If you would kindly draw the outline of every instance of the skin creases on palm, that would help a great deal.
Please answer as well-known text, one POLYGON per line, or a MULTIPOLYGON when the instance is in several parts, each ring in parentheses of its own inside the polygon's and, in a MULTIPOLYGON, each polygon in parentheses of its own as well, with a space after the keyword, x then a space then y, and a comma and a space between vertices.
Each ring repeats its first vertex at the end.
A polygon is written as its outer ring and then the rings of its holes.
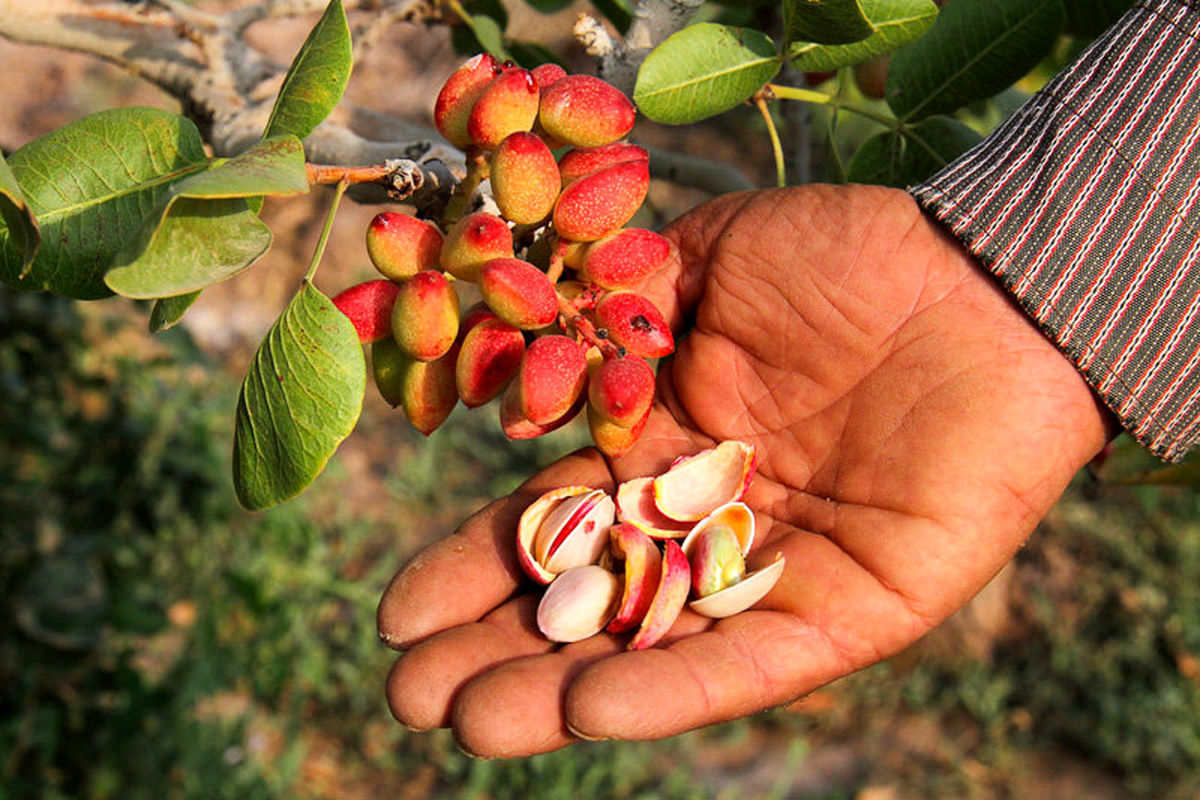
POLYGON ((609 464, 591 449, 564 459, 468 520, 456 533, 420 552, 393 580, 379 606, 379 629, 384 641, 405 651, 387 679, 388 703, 399 721, 416 728, 451 726, 464 750, 482 756, 518 756, 553 750, 579 738, 658 738, 777 705, 902 650, 970 599, 1007 562, 1069 482, 1112 432, 1110 419, 1076 371, 976 263, 902 192, 863 186, 818 186, 724 196, 683 216, 663 232, 678 245, 680 259, 641 288, 683 334, 676 354, 659 366, 657 406, 632 451, 609 464), (517 517, 539 492, 571 482, 612 488, 618 481, 663 470, 673 459, 729 438, 755 444, 760 467, 746 500, 756 512, 759 534, 751 567, 786 554, 785 576, 756 609, 716 622, 685 611, 664 642, 646 651, 624 652, 625 636, 602 635, 562 647, 543 640, 532 621, 537 597, 526 592, 512 543, 517 517))

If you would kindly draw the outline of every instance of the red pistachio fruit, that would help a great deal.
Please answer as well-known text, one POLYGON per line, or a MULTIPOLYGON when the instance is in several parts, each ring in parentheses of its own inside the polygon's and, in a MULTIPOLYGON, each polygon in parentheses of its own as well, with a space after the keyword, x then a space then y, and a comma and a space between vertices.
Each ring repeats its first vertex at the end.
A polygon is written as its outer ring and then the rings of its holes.
POLYGON ((467 147, 472 143, 468 128, 468 119, 477 100, 500 72, 499 64, 492 55, 484 53, 471 58, 450 75, 440 90, 434 106, 434 122, 439 132, 452 144, 461 149, 467 147))
POLYGON ((522 330, 537 330, 550 324, 556 319, 558 312, 557 296, 554 285, 546 274, 532 264, 515 258, 499 258, 488 262, 480 272, 479 285, 484 301, 501 319, 522 330))
POLYGON ((576 180, 610 166, 631 161, 649 161, 648 152, 640 146, 619 142, 590 148, 574 148, 566 152, 559 161, 559 169, 562 183, 564 187, 576 180))
POLYGON ((672 246, 666 238, 652 231, 634 228, 628 228, 616 231, 588 245, 581 257, 581 277, 606 289, 618 289, 634 286, 664 266, 671 256, 672 246))
POLYGON ((410 215, 391 212, 383 212, 375 216, 368 225, 366 236, 366 247, 371 261, 381 274, 394 281, 404 281, 424 269, 437 269, 444 236, 433 225, 410 215))
POLYGON ((497 216, 484 212, 476 212, 462 218, 450 228, 440 253, 440 266, 458 279, 473 282, 478 280, 479 272, 485 263, 496 258, 513 256, 513 235, 504 220, 497 216))
POLYGON ((381 279, 364 282, 348 288, 333 298, 332 303, 350 319, 362 343, 368 343, 391 337, 392 333, 391 315, 394 302, 401 285, 390 281, 381 279))
POLYGON ((576 180, 561 192, 554 208, 553 221, 556 230, 563 238, 576 241, 594 241, 620 228, 631 219, 643 202, 649 186, 648 162, 632 161, 614 165, 576 180))
POLYGON ((629 353, 644 358, 658 358, 670 354, 674 348, 674 340, 666 321, 651 301, 640 295, 626 290, 605 295, 596 305, 595 312, 597 325, 607 331, 612 341, 629 353))
POLYGON ((470 113, 467 128, 472 141, 478 146, 486 150, 496 149, 510 133, 530 130, 537 119, 540 93, 537 83, 529 71, 520 67, 503 72, 492 81, 479 97, 470 113))
POLYGON ((522 415, 537 425, 548 425, 559 418, 583 396, 587 380, 587 362, 584 347, 570 338, 560 335, 547 335, 534 340, 527 348, 515 384, 520 394, 522 415))
POLYGON ((548 216, 553 209, 560 189, 560 179, 558 166, 548 146, 536 135, 524 131, 514 133, 506 137, 491 157, 490 178, 494 199, 501 213, 506 219, 519 224, 531 224, 539 222, 548 216))
POLYGON ((588 387, 589 403, 592 409, 604 419, 621 427, 631 427, 644 418, 653 401, 655 392, 655 376, 652 368, 641 358, 634 356, 606 359, 590 378, 588 387))
POLYGON ((546 424, 537 424, 525 417, 521 408, 521 395, 518 382, 513 381, 502 394, 499 412, 501 427, 506 437, 512 440, 522 440, 534 438, 551 432, 565 425, 575 418, 585 403, 586 395, 581 392, 573 405, 562 415, 546 424))
POLYGON ((620 426, 600 416, 590 404, 587 409, 587 421, 593 441, 600 451, 610 458, 617 458, 625 454, 634 445, 644 429, 649 418, 649 410, 630 427, 620 426))
POLYGON ((540 90, 544 92, 546 88, 563 78, 567 76, 567 72, 560 65, 553 63, 545 63, 533 68, 531 72, 540 90))
POLYGON ((630 100, 617 88, 598 78, 585 75, 568 75, 553 83, 543 91, 538 119, 548 134, 558 140, 571 145, 589 147, 612 143, 629 133, 635 123, 635 110, 630 100))
POLYGON ((438 270, 423 270, 401 286, 392 309, 392 329, 394 338, 406 353, 420 361, 432 361, 446 354, 455 342, 459 320, 459 303, 454 288, 438 270))
POLYGON ((456 367, 456 383, 458 395, 469 409, 480 406, 497 396, 515 375, 520 366, 525 348, 524 338, 520 331, 500 319, 482 320, 474 325, 462 340, 456 367))

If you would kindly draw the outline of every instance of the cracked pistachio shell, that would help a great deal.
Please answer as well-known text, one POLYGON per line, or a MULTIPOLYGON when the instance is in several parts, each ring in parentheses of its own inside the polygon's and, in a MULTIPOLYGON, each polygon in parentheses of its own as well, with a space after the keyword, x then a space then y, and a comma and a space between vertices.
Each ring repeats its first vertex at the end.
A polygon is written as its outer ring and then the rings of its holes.
POLYGON ((753 477, 756 464, 755 447, 746 443, 734 440, 727 440, 714 447, 691 456, 678 459, 668 471, 655 479, 654 489, 656 507, 669 518, 686 522, 700 520, 719 507, 741 498, 753 477))
POLYGON ((614 555, 624 562, 624 581, 621 602, 615 615, 606 628, 610 633, 620 633, 631 629, 641 623, 650 607, 661 578, 661 554, 656 544, 643 532, 629 523, 618 523, 610 529, 611 548, 614 555))
POLYGON ((572 567, 597 563, 608 544, 610 527, 616 510, 613 502, 603 490, 582 486, 568 486, 546 492, 527 508, 518 522, 517 539, 518 560, 524 570, 537 582, 547 584, 559 573, 572 567))

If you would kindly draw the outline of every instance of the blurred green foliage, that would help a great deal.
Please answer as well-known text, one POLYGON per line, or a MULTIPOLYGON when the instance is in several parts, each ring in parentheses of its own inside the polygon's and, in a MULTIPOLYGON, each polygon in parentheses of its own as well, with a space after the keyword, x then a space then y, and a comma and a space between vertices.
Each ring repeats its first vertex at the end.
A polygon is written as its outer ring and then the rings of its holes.
MULTIPOLYGON (((373 525, 337 505, 337 470, 305 499, 256 516, 238 511, 228 476, 229 422, 237 388, 199 354, 181 330, 151 341, 114 305, 79 306, 53 297, 0 292, 0 377, 7 401, 0 408, 0 751, 0 799, 90 798, 449 797, 523 798, 576 796, 693 798, 707 795, 663 755, 680 745, 594 744, 539 758, 494 764, 462 756, 446 734, 409 735, 391 721, 382 699, 382 681, 393 657, 376 641, 373 613, 379 594, 403 555, 398 546, 412 531, 373 525)), ((451 506, 512 488, 536 459, 558 454, 583 436, 517 448, 494 447, 491 420, 463 420, 394 476, 396 502, 451 506), (443 493, 434 488, 443 457, 448 467, 443 493), (492 475, 487 482, 469 480, 471 465, 492 475), (483 461, 462 456, 487 444, 483 461)))
POLYGON ((374 638, 374 605, 403 554, 587 436, 580 431, 511 446, 483 414, 459 414, 430 441, 400 433, 394 467, 378 483, 397 512, 384 525, 339 502, 352 477, 337 463, 307 497, 258 516, 238 511, 228 479, 229 414, 236 388, 179 330, 153 339, 143 334, 125 307, 0 292, 0 378, 7 401, 0 410, 0 798, 472 797, 477 798, 721 798, 742 796, 740 765, 757 763, 771 778, 755 796, 850 797, 867 781, 891 780, 921 796, 1013 796, 1009 776, 972 779, 966 765, 979 760, 1016 775, 1030 753, 1059 747, 1108 771, 1131 797, 1186 797, 1200 787, 1200 498, 1181 488, 1099 486, 1083 477, 1018 558, 1015 604, 1017 634, 997 643, 985 660, 934 651, 867 671, 834 688, 838 710, 827 719, 782 711, 660 743, 594 743, 531 759, 483 763, 460 754, 447 733, 409 734, 390 720, 380 690, 392 657, 374 638), (914 776, 892 771, 882 756, 895 744, 880 732, 892 721, 916 715, 935 720, 953 757, 914 776), (791 781, 804 774, 807 748, 854 736, 867 761, 876 747, 881 762, 815 794, 790 794, 791 781), (956 743, 963 724, 976 734, 956 743))

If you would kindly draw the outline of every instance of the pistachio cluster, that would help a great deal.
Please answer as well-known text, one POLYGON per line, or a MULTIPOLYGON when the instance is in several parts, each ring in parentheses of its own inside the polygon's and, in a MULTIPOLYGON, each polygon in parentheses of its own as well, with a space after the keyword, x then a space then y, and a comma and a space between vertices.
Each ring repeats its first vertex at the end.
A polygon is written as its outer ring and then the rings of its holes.
POLYGON ((567 486, 547 492, 531 504, 519 520, 516 542, 519 562, 533 581, 548 586, 537 610, 537 624, 546 638, 560 642, 578 641, 605 630, 612 634, 634 630, 628 649, 650 648, 668 632, 691 595, 690 609, 709 617, 726 617, 748 608, 767 594, 781 575, 785 563, 782 554, 762 570, 747 572, 745 560, 755 537, 754 515, 741 499, 755 474, 755 448, 743 442, 726 441, 711 449, 675 462, 666 473, 626 481, 618 487, 615 500, 602 490, 584 486, 567 486))
POLYGON ((566 424, 585 407, 593 440, 610 457, 624 453, 642 433, 654 398, 655 378, 651 361, 672 353, 675 341, 660 310, 634 289, 673 258, 673 245, 654 231, 625 227, 642 204, 650 182, 647 150, 622 140, 633 128, 636 109, 624 94, 606 82, 588 75, 570 75, 553 63, 527 70, 481 53, 463 64, 444 84, 433 107, 437 130, 467 154, 468 173, 440 224, 393 212, 379 213, 368 226, 366 251, 383 278, 351 286, 333 300, 354 324, 362 342, 371 344, 375 383, 386 401, 402 408, 415 427, 427 435, 440 426, 458 402, 475 408, 499 396, 500 424, 509 439, 534 438, 566 424), (471 195, 485 178, 499 212, 454 213, 471 207, 471 195), (460 291, 477 293, 479 301, 462 313, 460 291))

